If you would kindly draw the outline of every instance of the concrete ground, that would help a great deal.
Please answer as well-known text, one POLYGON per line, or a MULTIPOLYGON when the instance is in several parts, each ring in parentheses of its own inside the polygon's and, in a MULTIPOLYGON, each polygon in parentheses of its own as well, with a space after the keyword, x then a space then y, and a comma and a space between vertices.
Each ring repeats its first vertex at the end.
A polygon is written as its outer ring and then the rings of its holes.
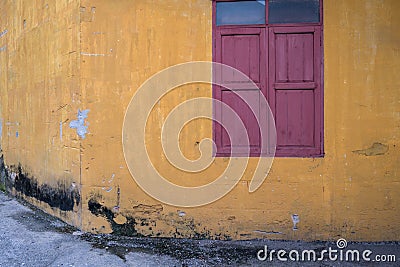
POLYGON ((382 243, 351 243, 341 250, 332 242, 297 242, 260 240, 248 241, 221 241, 199 240, 121 237, 110 235, 95 235, 81 232, 74 228, 42 212, 0 192, 0 266, 147 266, 400 266, 400 246, 398 242, 382 243), (296 258, 296 250, 301 257, 305 250, 315 250, 317 261, 307 261, 308 253, 304 254, 306 260, 298 262, 290 259, 288 255, 296 258), (346 261, 347 250, 359 250, 361 261, 346 261), (276 252, 281 249, 287 253, 281 257, 289 260, 281 263, 276 252), (368 249, 372 253, 366 257, 372 261, 367 262, 362 259, 362 253, 368 249), (266 246, 269 252, 266 259, 262 261, 257 258, 257 252, 262 260, 265 256, 264 251, 259 252, 266 246), (377 262, 378 259, 386 259, 387 263, 377 262), (330 259, 329 248, 338 252, 333 251, 330 259), (344 253, 340 261, 340 251, 344 253), (268 259, 273 254, 273 261, 268 259), (330 260, 336 256, 337 260, 330 260))

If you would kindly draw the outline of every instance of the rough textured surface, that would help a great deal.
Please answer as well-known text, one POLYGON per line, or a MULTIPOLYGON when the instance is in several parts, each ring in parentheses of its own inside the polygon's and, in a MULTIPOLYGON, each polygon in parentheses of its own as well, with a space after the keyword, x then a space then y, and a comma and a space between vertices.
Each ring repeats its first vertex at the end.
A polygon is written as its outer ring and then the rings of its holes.
MULTIPOLYGON (((397 77, 400 66, 398 45, 400 38, 397 29, 400 25, 397 14, 400 9, 400 3, 394 0, 376 1, 324 0, 324 93, 325 157, 312 159, 298 158, 275 158, 270 174, 258 191, 251 194, 246 190, 257 160, 252 159, 241 183, 229 194, 215 203, 197 209, 181 209, 162 204, 162 211, 146 214, 137 212, 137 205, 155 206, 160 204, 145 194, 130 177, 123 159, 120 139, 124 110, 136 89, 153 74, 170 65, 192 60, 211 60, 211 1, 183 1, 124 2, 114 3, 85 0, 81 5, 86 7, 84 15, 91 18, 81 23, 82 52, 95 54, 99 56, 82 56, 81 68, 82 90, 91 113, 99 121, 90 125, 91 132, 83 142, 85 149, 82 157, 84 190, 82 197, 84 219, 82 228, 100 232, 111 231, 110 222, 100 216, 93 217, 86 204, 96 194, 101 195, 101 204, 117 214, 134 217, 146 217, 154 223, 152 227, 136 226, 137 231, 143 235, 191 237, 198 231, 209 239, 242 239, 261 238, 305 240, 333 239, 340 235, 352 240, 399 240, 400 227, 399 212, 400 193, 399 178, 400 165, 399 122, 399 81, 397 77), (388 148, 384 155, 366 156, 352 152, 370 147, 375 143, 380 143, 388 148), (292 214, 298 214, 297 231, 293 231, 292 214), (108 20, 119 21, 113 24, 108 20)), ((204 172, 190 175, 171 166, 163 155, 159 141, 161 125, 172 108, 180 102, 193 97, 211 95, 210 87, 202 85, 184 86, 165 96, 155 107, 148 124, 148 150, 153 163, 169 180, 180 185, 191 186, 209 183, 226 165, 226 159, 220 157, 204 172)), ((180 139, 181 150, 188 158, 195 159, 200 155, 196 142, 205 137, 211 137, 211 123, 196 119, 183 129, 180 139)))
POLYGON ((27 197, 31 197, 37 200, 48 204, 52 208, 57 208, 63 211, 73 211, 75 206, 79 206, 80 202, 80 195, 75 183, 68 187, 60 182, 53 186, 53 187, 46 184, 38 184, 38 180, 33 177, 29 177, 29 175, 23 171, 21 166, 17 167, 10 167, 11 171, 11 176, 8 180, 7 186, 12 190, 14 189, 23 196, 27 197))
MULTIPOLYGON (((21 166, 25 173, 29 173, 31 178, 35 177, 38 186, 45 184, 56 190, 62 191, 74 184, 80 188, 80 152, 79 137, 74 130, 68 127, 70 121, 75 119, 79 108, 81 108, 79 78, 79 37, 79 0, 53 2, 49 1, 0 1, 0 47, 5 47, 0 53, 0 92, 1 96, 0 107, 0 120, 2 127, 1 145, 4 155, 5 166, 21 166), (65 187, 57 189, 58 185, 65 187)), ((44 201, 40 202, 34 198, 27 196, 36 205, 72 224, 80 226, 80 212, 65 212, 59 209, 54 209, 44 201)), ((61 209, 70 209, 71 203, 67 206, 61 209)), ((58 201, 54 199, 47 202, 58 201)), ((55 205, 61 207, 61 203, 55 205)))
MULTIPOLYGON (((112 222, 125 224, 124 218, 135 218, 135 230, 139 235, 193 237, 198 236, 214 239, 247 239, 334 240, 339 236, 361 241, 400 240, 400 166, 399 59, 400 0, 369 1, 325 0, 324 5, 324 143, 325 154, 324 158, 276 158, 264 184, 254 193, 248 193, 248 184, 258 160, 252 159, 240 183, 228 195, 216 202, 199 208, 177 208, 157 202, 140 189, 128 172, 122 150, 121 132, 125 109, 138 87, 153 74, 169 66, 187 61, 212 59, 212 1, 198 0, 111 1, 103 0, 29 1, 0 1, 0 103, 1 142, 6 166, 20 166, 41 184, 64 185, 68 188, 74 182, 82 197, 76 211, 62 211, 32 197, 25 198, 48 212, 85 230, 100 233, 112 233, 112 222), (75 128, 69 128, 70 122, 77 119, 78 110, 90 110, 84 121, 85 139, 80 139, 75 128), (104 211, 109 215, 94 214, 88 207, 93 195, 104 211), (296 213, 298 221, 295 232, 292 218, 296 213), (142 224, 142 219, 152 222, 142 224)), ((167 115, 178 103, 194 97, 211 96, 211 86, 195 84, 181 87, 166 96, 156 105, 148 123, 147 142, 153 164, 171 181, 180 185, 191 186, 208 183, 225 168, 228 159, 219 158, 204 172, 192 174, 178 170, 168 163, 160 145, 160 129, 167 115)), ((211 122, 199 119, 187 124, 183 129, 180 140, 183 153, 191 160, 199 157, 198 143, 201 139, 212 136, 211 122)))
MULTIPOLYGON (((97 246, 98 242, 94 236, 91 242, 83 240, 75 228, 49 216, 38 210, 33 210, 0 193, 0 249, 1 253, 0 262, 0 266, 30 266, 34 267, 49 266, 151 266, 155 265, 174 266, 180 265, 179 261, 169 256, 164 256, 137 251, 130 253, 125 251, 125 260, 118 255, 110 253, 105 247, 97 246)), ((85 237, 89 239, 89 235, 85 237)))
MULTIPOLYGON (((255 240, 251 241, 219 241, 159 238, 144 238, 124 237, 112 235, 95 235, 78 231, 74 228, 40 211, 32 206, 27 207, 0 192, 0 249, 1 253, 0 266, 132 266, 270 266, 316 266, 320 263, 326 266, 362 266, 366 263, 328 262, 290 262, 280 263, 276 259, 272 262, 263 262, 256 259, 257 252, 266 245, 270 250, 275 249, 296 250, 313 249, 318 253, 330 246, 335 249, 335 244, 328 242, 299 242, 255 240)), ((398 260, 400 260, 400 246, 396 243, 353 243, 349 247, 361 249, 369 249, 376 253, 397 255, 398 260)), ((381 266, 397 266, 392 263, 378 265, 381 266)))

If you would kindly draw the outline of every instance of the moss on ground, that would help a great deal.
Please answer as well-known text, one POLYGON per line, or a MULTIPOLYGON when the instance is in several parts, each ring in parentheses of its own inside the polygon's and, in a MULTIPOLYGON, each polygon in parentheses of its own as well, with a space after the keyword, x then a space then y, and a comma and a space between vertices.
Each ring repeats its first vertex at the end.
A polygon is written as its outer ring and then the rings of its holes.
POLYGON ((6 192, 6 188, 4 184, 0 182, 0 191, 6 192))

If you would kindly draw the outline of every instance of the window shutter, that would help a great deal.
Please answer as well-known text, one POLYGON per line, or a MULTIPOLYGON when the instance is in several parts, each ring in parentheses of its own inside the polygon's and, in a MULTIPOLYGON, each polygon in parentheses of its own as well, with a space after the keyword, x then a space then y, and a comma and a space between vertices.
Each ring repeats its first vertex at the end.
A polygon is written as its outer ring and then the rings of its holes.
POLYGON ((321 36, 320 27, 304 26, 298 26, 294 27, 270 27, 269 33, 269 103, 275 119, 277 135, 277 143, 276 156, 316 156, 321 155, 322 151, 321 139, 322 125, 321 65, 322 61, 321 56, 321 36))
MULTIPOLYGON (((263 107, 260 107, 260 99, 266 92, 266 76, 267 72, 266 55, 266 28, 244 27, 238 28, 230 28, 220 29, 216 31, 216 53, 215 57, 216 61, 230 66, 239 70, 248 76, 256 84, 259 89, 254 88, 254 86, 235 80, 235 75, 225 75, 222 79, 224 84, 231 85, 235 89, 229 90, 219 86, 214 86, 214 97, 219 100, 228 105, 237 113, 245 125, 249 139, 250 151, 250 156, 258 156, 262 153, 264 144, 261 139, 259 126, 257 122, 256 117, 261 120, 266 120, 266 112, 263 107), (248 103, 254 106, 257 114, 253 113, 241 97, 247 99, 248 103)), ((246 136, 237 136, 237 142, 231 144, 229 137, 223 127, 215 122, 214 127, 214 137, 217 147, 217 156, 246 156, 244 152, 249 148, 245 147, 245 143, 246 136), (236 154, 231 154, 234 145, 236 154)), ((235 128, 237 123, 225 113, 219 104, 214 107, 214 116, 223 123, 228 123, 235 128)))

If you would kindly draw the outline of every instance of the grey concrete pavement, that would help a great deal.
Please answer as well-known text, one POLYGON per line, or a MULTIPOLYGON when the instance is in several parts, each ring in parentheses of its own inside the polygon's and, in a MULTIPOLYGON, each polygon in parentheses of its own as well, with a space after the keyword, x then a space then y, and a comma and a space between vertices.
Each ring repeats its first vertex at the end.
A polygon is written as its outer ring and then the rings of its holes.
POLYGON ((110 235, 96 235, 80 232, 76 229, 34 208, 20 202, 0 192, 0 266, 148 266, 400 266, 400 247, 398 242, 380 243, 349 243, 343 250, 343 260, 340 260, 340 251, 334 242, 297 242, 264 240, 242 241, 222 241, 152 238, 121 237, 110 235), (315 250, 317 261, 312 261, 307 260, 298 262, 288 259, 288 254, 294 250, 300 252, 300 256, 304 250, 315 250), (361 253, 366 250, 373 252, 369 257, 372 261, 345 261, 346 251, 356 249, 361 253), (323 251, 330 248, 337 249, 337 260, 331 260, 323 251), (277 250, 285 250, 288 261, 284 262, 278 261, 277 250), (389 262, 382 263, 377 261, 376 255, 385 256, 387 262, 390 254, 394 256, 389 262), (262 259, 265 255, 262 250, 266 245, 268 250, 267 257, 264 261, 257 260, 257 252, 262 259), (269 260, 272 251, 273 261, 269 260), (317 259, 324 256, 322 260, 317 259))
POLYGON ((125 261, 120 257, 109 252, 105 249, 94 248, 92 244, 70 233, 72 228, 58 220, 46 215, 39 211, 32 210, 0 192, 0 266, 5 266, 9 267, 14 266, 151 266, 158 265, 175 266, 179 265, 179 261, 169 256, 154 255, 138 252, 127 255, 125 261))

